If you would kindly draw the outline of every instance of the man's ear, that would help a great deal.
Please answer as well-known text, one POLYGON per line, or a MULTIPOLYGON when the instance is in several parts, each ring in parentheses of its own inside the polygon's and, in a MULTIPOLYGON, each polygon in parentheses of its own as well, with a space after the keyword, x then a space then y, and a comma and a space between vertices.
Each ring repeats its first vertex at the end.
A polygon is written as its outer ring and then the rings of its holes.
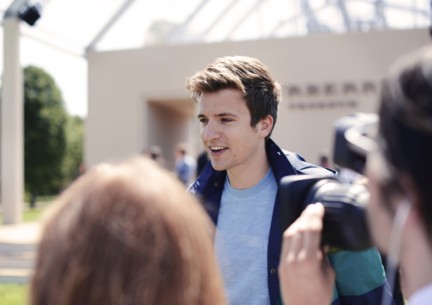
POLYGON ((267 137, 271 132, 273 127, 274 121, 272 116, 270 115, 268 115, 268 116, 260 120, 258 124, 257 125, 257 130, 263 138, 267 137))

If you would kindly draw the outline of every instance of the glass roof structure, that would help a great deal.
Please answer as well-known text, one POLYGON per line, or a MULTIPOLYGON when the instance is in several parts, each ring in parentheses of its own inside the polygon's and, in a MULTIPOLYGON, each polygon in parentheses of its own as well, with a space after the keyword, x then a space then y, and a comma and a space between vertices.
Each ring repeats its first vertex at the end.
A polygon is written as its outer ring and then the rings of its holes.
MULTIPOLYGON (((98 0, 46 0, 40 1, 43 7, 41 17, 32 28, 23 28, 23 34, 30 37, 76 53, 84 53, 88 49, 105 50, 137 48, 155 44, 206 43, 225 41, 277 38, 327 32, 343 33, 350 31, 364 31, 391 28, 395 29, 422 28, 431 25, 430 1, 426 0, 210 0, 98 0)), ((1 0, 0 5, 0 12, 5 12, 13 0, 1 0)))
MULTIPOLYGON (((70 100, 86 100, 86 92, 76 97, 78 85, 86 87, 86 53, 90 51, 103 51, 140 48, 153 45, 164 45, 264 39, 308 35, 316 33, 339 33, 388 29, 427 28, 431 23, 431 9, 429 0, 108 0, 0 0, 0 10, 2 21, 12 5, 19 3, 29 4, 40 3, 42 7, 41 16, 32 27, 23 21, 21 28, 21 54, 23 64, 34 64, 45 68, 53 75, 63 91, 66 102, 70 104, 70 100), (74 83, 74 89, 65 87, 65 82, 74 83), (66 58, 73 63, 66 65, 66 58), (59 58, 57 64, 55 58, 59 58)), ((1 35, 4 28, 0 28, 1 35)), ((78 114, 85 115, 82 111, 78 114)))

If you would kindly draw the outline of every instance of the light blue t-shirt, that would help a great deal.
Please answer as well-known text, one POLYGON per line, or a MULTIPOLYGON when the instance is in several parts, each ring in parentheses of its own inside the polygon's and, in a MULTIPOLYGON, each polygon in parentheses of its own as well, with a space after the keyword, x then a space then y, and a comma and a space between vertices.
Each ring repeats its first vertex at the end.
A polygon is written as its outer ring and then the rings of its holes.
POLYGON ((269 305, 270 301, 268 292, 267 249, 272 215, 277 189, 277 183, 270 168, 264 178, 256 185, 248 189, 240 190, 232 188, 227 178, 222 196, 215 237, 215 250, 224 280, 225 288, 230 305, 269 305))

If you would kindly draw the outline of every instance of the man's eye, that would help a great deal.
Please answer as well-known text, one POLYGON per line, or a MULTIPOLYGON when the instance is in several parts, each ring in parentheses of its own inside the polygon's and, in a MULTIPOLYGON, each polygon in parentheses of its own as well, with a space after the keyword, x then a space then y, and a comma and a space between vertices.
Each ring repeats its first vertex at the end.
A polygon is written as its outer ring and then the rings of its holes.
POLYGON ((228 123, 234 121, 230 118, 223 118, 222 117, 221 122, 226 123, 228 123))
POLYGON ((199 122, 203 125, 207 124, 208 120, 203 118, 202 118, 198 120, 200 121, 199 122))

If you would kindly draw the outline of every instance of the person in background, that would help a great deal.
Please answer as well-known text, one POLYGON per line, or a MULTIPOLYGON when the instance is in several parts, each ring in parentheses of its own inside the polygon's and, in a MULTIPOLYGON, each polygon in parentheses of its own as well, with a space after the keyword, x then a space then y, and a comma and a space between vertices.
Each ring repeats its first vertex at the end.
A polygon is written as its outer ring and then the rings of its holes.
MULTIPOLYGON (((278 184, 281 178, 288 175, 306 174, 331 175, 335 172, 306 162, 297 154, 283 151, 270 137, 277 120, 278 105, 282 98, 280 85, 276 82, 267 67, 257 59, 244 56, 226 56, 218 59, 188 79, 186 86, 197 101, 201 140, 208 153, 210 160, 189 190, 200 197, 213 221, 217 226, 215 240, 215 249, 223 276, 227 295, 231 305, 273 305, 280 304, 280 293, 279 278, 277 270, 282 246, 281 208, 285 203, 280 201, 278 194, 278 184)), ((331 253, 328 257, 336 271, 336 280, 331 284, 335 287, 332 301, 336 304, 380 304, 382 294, 386 285, 385 274, 378 251, 374 248, 361 252, 338 251, 331 253)))
POLYGON ((331 168, 331 167, 328 156, 326 155, 320 155, 319 161, 319 165, 322 167, 327 168, 331 168))
POLYGON ((160 165, 164 167, 166 166, 166 162, 164 157, 162 148, 160 146, 156 145, 153 145, 143 151, 144 156, 146 156, 154 160, 160 165))
POLYGON ((31 305, 74 305, 78 304, 95 305, 227 305, 223 292, 223 286, 212 247, 213 226, 201 206, 196 200, 173 175, 148 158, 140 157, 118 164, 105 164, 94 167, 78 179, 56 200, 46 222, 38 249, 34 275, 31 280, 29 300, 31 305))
MULTIPOLYGON (((403 292, 408 297, 408 305, 421 305, 432 304, 432 141, 432 48, 429 46, 402 57, 392 66, 383 82, 380 101, 377 146, 367 155, 366 172, 370 196, 367 212, 371 232, 375 243, 391 262, 390 266, 395 269, 400 266, 403 292)), ((328 304, 331 300, 334 271, 326 259, 320 244, 324 210, 322 205, 315 204, 309 206, 284 234, 284 244, 279 269, 283 282, 282 293, 286 305, 309 305, 328 304)))
POLYGON ((175 147, 174 153, 175 159, 175 173, 180 181, 186 186, 189 186, 195 177, 196 167, 196 162, 194 158, 188 154, 188 145, 183 142, 179 142, 175 147))

